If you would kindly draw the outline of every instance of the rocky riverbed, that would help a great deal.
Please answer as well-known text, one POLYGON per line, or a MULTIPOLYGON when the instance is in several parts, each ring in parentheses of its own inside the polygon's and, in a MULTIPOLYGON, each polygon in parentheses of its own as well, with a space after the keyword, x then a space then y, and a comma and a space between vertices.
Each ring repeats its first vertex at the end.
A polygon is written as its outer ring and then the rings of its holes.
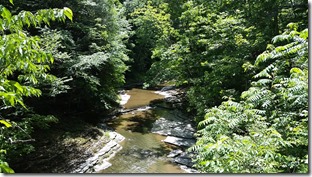
MULTIPOLYGON (((193 119, 184 115, 186 114, 177 108, 181 107, 182 100, 181 99, 181 92, 174 87, 170 86, 154 92, 155 93, 162 96, 162 97, 158 99, 154 99, 148 105, 145 101, 145 98, 140 98, 142 99, 135 98, 137 105, 143 105, 145 106, 133 107, 127 104, 128 100, 133 101, 126 91, 121 91, 120 94, 121 101, 120 101, 122 108, 120 111, 121 114, 134 115, 141 114, 147 111, 156 109, 160 112, 161 116, 151 123, 151 127, 148 132, 165 136, 165 139, 161 140, 169 145, 174 147, 172 151, 166 152, 165 156, 171 159, 171 162, 178 164, 183 171, 190 173, 194 173, 198 172, 193 168, 192 169, 193 163, 191 158, 194 154, 186 150, 196 142, 194 135, 195 131, 193 119)), ((137 90, 131 93, 136 95, 137 90)))
MULTIPOLYGON (((112 159, 117 157, 119 151, 123 151, 120 155, 130 153, 128 156, 135 155, 132 160, 148 159, 149 166, 143 163, 133 164, 136 168, 142 167, 136 171, 142 173, 150 172, 153 173, 162 173, 166 172, 177 173, 183 173, 183 171, 191 173, 198 172, 192 168, 193 163, 191 162, 192 153, 187 152, 187 148, 195 143, 194 133, 195 129, 191 120, 193 119, 188 117, 178 109, 180 107, 181 101, 179 96, 180 92, 172 88, 166 88, 157 92, 140 90, 138 92, 143 92, 149 96, 153 97, 152 102, 146 101, 146 97, 139 95, 130 101, 132 105, 139 105, 138 107, 124 108, 125 104, 129 104, 130 95, 125 92, 120 92, 122 110, 121 108, 118 114, 131 116, 125 120, 120 120, 119 116, 112 117, 112 120, 105 119, 101 122, 93 125, 74 118, 67 119, 60 125, 56 125, 56 129, 49 129, 49 133, 45 132, 39 133, 34 137, 38 140, 35 145, 36 151, 13 162, 16 172, 41 173, 105 173, 106 168, 117 174, 112 167, 115 163, 112 159), (130 139, 125 139, 125 137, 118 133, 114 127, 109 124, 115 121, 127 125, 126 129, 123 128, 122 132, 128 136, 133 133, 130 139), (164 112, 156 117, 152 114, 155 110, 159 113, 164 112), (128 144, 126 152, 122 150, 125 144, 128 144), (176 165, 168 164, 168 159, 176 165), (136 138, 135 145, 131 138, 136 138), (146 143, 150 143, 146 147, 142 148, 146 143), (145 114, 149 117, 140 117, 145 114)), ((117 166, 121 163, 117 162, 117 166)))
POLYGON ((173 87, 172 86, 168 87, 164 87, 161 91, 156 91, 157 94, 160 94, 165 96, 164 102, 159 102, 154 105, 164 108, 169 109, 165 115, 154 122, 152 127, 151 132, 166 136, 166 139, 162 140, 166 143, 174 145, 179 147, 178 149, 171 152, 166 156, 172 158, 172 161, 181 165, 180 167, 184 170, 190 173, 197 173, 198 171, 192 167, 194 165, 191 159, 194 153, 187 151, 187 147, 188 148, 196 143, 196 140, 194 134, 196 131, 194 123, 192 122, 192 118, 186 116, 182 111, 178 109, 181 105, 181 99, 178 95, 182 94, 173 87))

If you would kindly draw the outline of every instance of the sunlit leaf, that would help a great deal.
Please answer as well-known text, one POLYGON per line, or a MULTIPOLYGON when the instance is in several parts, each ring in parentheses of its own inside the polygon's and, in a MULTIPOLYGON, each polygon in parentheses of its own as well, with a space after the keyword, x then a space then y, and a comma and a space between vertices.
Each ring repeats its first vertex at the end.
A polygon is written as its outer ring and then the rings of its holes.
POLYGON ((12 125, 8 122, 4 120, 2 120, 1 118, 0 123, 5 125, 7 128, 12 127, 12 125))
POLYGON ((8 163, 4 162, 1 162, 0 160, 0 173, 15 173, 13 169, 9 167, 8 163))
POLYGON ((73 13, 71 9, 67 7, 62 8, 64 9, 64 13, 68 19, 69 18, 72 22, 73 18, 73 13))

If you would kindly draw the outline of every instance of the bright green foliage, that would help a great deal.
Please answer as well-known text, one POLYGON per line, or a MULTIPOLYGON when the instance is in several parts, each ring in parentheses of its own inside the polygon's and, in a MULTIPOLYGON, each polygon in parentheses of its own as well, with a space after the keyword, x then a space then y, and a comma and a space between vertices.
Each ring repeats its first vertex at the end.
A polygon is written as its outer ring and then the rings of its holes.
MULTIPOLYGON (((0 158, 0 173, 14 173, 14 170, 10 168, 7 162, 3 162, 0 158)), ((0 153, 4 153, 5 151, 1 152, 0 153)))
POLYGON ((9 123, 9 122, 4 120, 0 120, 0 123, 6 126, 8 128, 13 126, 9 123))
POLYGON ((49 128, 49 124, 58 121, 54 116, 42 116, 37 114, 51 114, 61 116, 73 115, 78 118, 95 119, 112 112, 118 105, 118 90, 125 82, 125 72, 130 68, 126 78, 130 81, 143 82, 142 77, 146 81, 145 86, 152 86, 168 81, 174 81, 175 85, 185 87, 188 110, 199 124, 198 139, 197 145, 192 148, 199 153, 195 159, 197 168, 204 172, 253 172, 307 172, 307 105, 308 75, 307 46, 308 30, 300 31, 306 27, 308 7, 305 0, 256 0, 250 1, 220 0, 216 1, 198 0, 72 0, 13 0, 1 2, 0 9, 0 129, 0 172, 13 172, 5 161, 6 157, 17 157, 34 149, 27 142, 32 140, 29 135, 37 128, 49 128), (278 36, 288 24, 290 30, 278 36), (273 37, 272 44, 265 46, 273 37), (68 18, 70 23, 57 23, 64 22, 68 18))
MULTIPOLYGON (((3 149, 0 149, 0 173, 14 173, 14 170, 9 167, 8 163, 3 160, 4 159, 4 155, 5 155, 7 151, 3 149)), ((12 127, 12 124, 7 121, 3 120, 0 120, 0 123, 4 125, 5 125, 6 128, 12 127)), ((3 148, 2 146, 1 148, 3 148)))
POLYGON ((46 73, 49 69, 49 64, 53 62, 52 55, 44 52, 39 45, 39 38, 35 36, 30 36, 22 29, 25 25, 29 26, 31 25, 36 26, 42 23, 46 23, 50 20, 54 20, 56 19, 64 21, 65 19, 66 12, 70 11, 70 9, 59 10, 55 9, 45 10, 41 10, 34 14, 30 13, 32 12, 23 11, 16 15, 12 15, 9 10, 2 6, 0 6, 0 10, 2 18, 0 20, 0 25, 1 27, 0 32, 1 36, 0 43, 1 48, 0 53, 0 95, 4 103, 3 104, 7 106, 13 106, 17 103, 25 107, 22 98, 24 96, 40 96, 41 91, 33 87, 38 83, 38 79, 54 81, 54 76, 46 73), (19 83, 25 83, 22 85, 19 83), (15 79, 8 79, 13 78, 15 79))
POLYGON ((198 153, 195 159, 197 168, 204 172, 229 173, 274 173, 278 172, 297 173, 308 173, 308 39, 308 29, 299 32, 293 29, 273 38, 273 44, 268 45, 268 50, 259 55, 255 63, 254 68, 261 68, 260 72, 254 76, 257 80, 253 82, 251 87, 241 95, 243 100, 239 103, 230 100, 222 103, 220 106, 208 109, 204 120, 199 123, 198 140, 196 144, 192 149, 198 153))
POLYGON ((255 26, 247 26, 246 22, 243 18, 243 13, 238 10, 236 13, 232 14, 228 12, 215 12, 204 5, 189 1, 182 6, 184 10, 179 18, 180 24, 178 39, 175 43, 169 46, 165 45, 158 45, 153 52, 153 57, 161 59, 153 63, 149 73, 151 75, 150 84, 156 84, 168 80, 175 80, 178 85, 185 85, 189 86, 187 97, 191 110, 196 110, 199 118, 204 115, 204 108, 219 104, 223 96, 232 97, 238 97, 239 92, 246 84, 246 75, 241 67, 245 61, 251 60, 251 51, 250 46, 257 46, 258 37, 254 32, 255 26), (162 70, 161 75, 159 70, 162 70))
MULTIPOLYGON (((49 9, 39 10, 34 14, 28 11, 22 11, 17 14, 12 14, 7 8, 0 4, 0 57, 0 110, 2 111, 20 105, 26 108, 26 106, 23 101, 23 97, 40 96, 41 92, 37 87, 38 83, 45 80, 50 82, 54 80, 56 77, 47 73, 50 68, 49 64, 53 63, 53 56, 41 49, 38 36, 30 36, 24 29, 24 27, 37 27, 43 24, 49 24, 52 20, 65 21, 66 17, 72 20, 72 13, 69 8, 59 9, 49 9)), ((1 125, 6 125, 1 127, 0 141, 1 143, 0 147, 1 151, 6 152, 12 149, 16 148, 16 146, 12 145, 16 139, 22 137, 17 134, 25 134, 22 136, 30 136, 24 131, 29 129, 27 122, 24 121, 25 129, 21 128, 17 131, 13 131, 14 127, 22 127, 14 122, 10 123, 4 120, 1 120, 1 125)), ((9 165, 4 161, 5 157, 2 152, 0 155, 0 172, 10 173, 15 172, 7 166, 9 165)), ((0 116, 1 119, 7 115, 0 116)), ((9 2, 13 4, 12 0, 9 2)))
POLYGON ((147 5, 141 8, 136 9, 131 15, 133 19, 132 23, 137 27, 136 31, 137 39, 140 44, 147 45, 151 45, 151 50, 157 43, 162 42, 168 42, 166 39, 168 40, 170 34, 174 32, 172 26, 171 28, 170 19, 170 14, 166 13, 167 9, 167 4, 163 3, 159 8, 157 8, 151 5, 151 1, 147 5))
POLYGON ((219 1, 207 1, 203 0, 187 1, 164 1, 155 1, 139 4, 134 11, 141 15, 132 16, 131 19, 134 25, 135 36, 134 40, 137 48, 133 50, 133 56, 136 62, 143 68, 147 66, 151 66, 146 79, 146 86, 152 86, 167 81, 175 81, 177 85, 184 86, 187 88, 187 101, 189 105, 189 111, 195 113, 198 121, 204 116, 204 110, 212 106, 219 105, 224 98, 238 99, 241 92, 250 86, 249 77, 253 71, 245 72, 248 63, 254 62, 256 56, 264 50, 266 45, 272 37, 280 33, 281 29, 284 29, 289 22, 293 21, 299 24, 298 29, 305 28, 307 16, 307 5, 302 1, 295 1, 291 2, 283 0, 273 1, 243 1, 239 3, 233 0, 219 1), (162 26, 157 24, 167 24, 162 26), (146 3, 145 6, 139 6, 146 3), (244 64, 244 68, 240 67, 244 64))

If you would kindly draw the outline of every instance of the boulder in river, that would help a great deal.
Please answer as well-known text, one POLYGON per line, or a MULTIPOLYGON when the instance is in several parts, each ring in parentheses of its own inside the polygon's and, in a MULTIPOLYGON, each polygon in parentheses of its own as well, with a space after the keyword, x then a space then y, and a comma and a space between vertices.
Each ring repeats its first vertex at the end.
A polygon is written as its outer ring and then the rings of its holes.
POLYGON ((160 91, 162 92, 175 89, 177 87, 173 86, 167 86, 163 87, 160 91))
POLYGON ((185 138, 190 139, 194 138, 195 129, 191 126, 191 124, 184 121, 179 120, 178 118, 175 120, 169 120, 165 118, 161 117, 163 118, 160 118, 153 123, 153 128, 152 126, 151 132, 167 136, 171 136, 185 138))

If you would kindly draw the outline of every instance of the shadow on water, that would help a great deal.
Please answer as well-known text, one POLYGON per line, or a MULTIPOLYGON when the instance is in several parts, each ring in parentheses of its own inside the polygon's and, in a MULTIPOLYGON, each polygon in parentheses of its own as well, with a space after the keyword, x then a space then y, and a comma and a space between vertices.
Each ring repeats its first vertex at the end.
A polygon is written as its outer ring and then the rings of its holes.
POLYGON ((139 132, 144 134, 145 133, 150 133, 151 127, 152 129, 153 124, 156 120, 157 118, 155 114, 152 111, 148 112, 143 112, 132 117, 127 120, 133 123, 127 126, 127 130, 129 130, 133 132, 139 132))
POLYGON ((121 153, 119 154, 122 156, 131 156, 140 160, 142 160, 152 158, 157 158, 161 157, 165 154, 169 153, 171 151, 164 145, 163 145, 159 147, 149 148, 151 149, 146 149, 134 146, 135 147, 128 149, 130 150, 124 151, 121 153))
POLYGON ((152 110, 149 110, 147 111, 134 112, 130 113, 124 114, 116 119, 115 119, 112 121, 107 123, 109 126, 115 129, 117 129, 121 127, 132 132, 146 133, 150 133, 151 127, 152 129, 153 124, 157 119, 159 116, 155 114, 156 113, 152 110))

